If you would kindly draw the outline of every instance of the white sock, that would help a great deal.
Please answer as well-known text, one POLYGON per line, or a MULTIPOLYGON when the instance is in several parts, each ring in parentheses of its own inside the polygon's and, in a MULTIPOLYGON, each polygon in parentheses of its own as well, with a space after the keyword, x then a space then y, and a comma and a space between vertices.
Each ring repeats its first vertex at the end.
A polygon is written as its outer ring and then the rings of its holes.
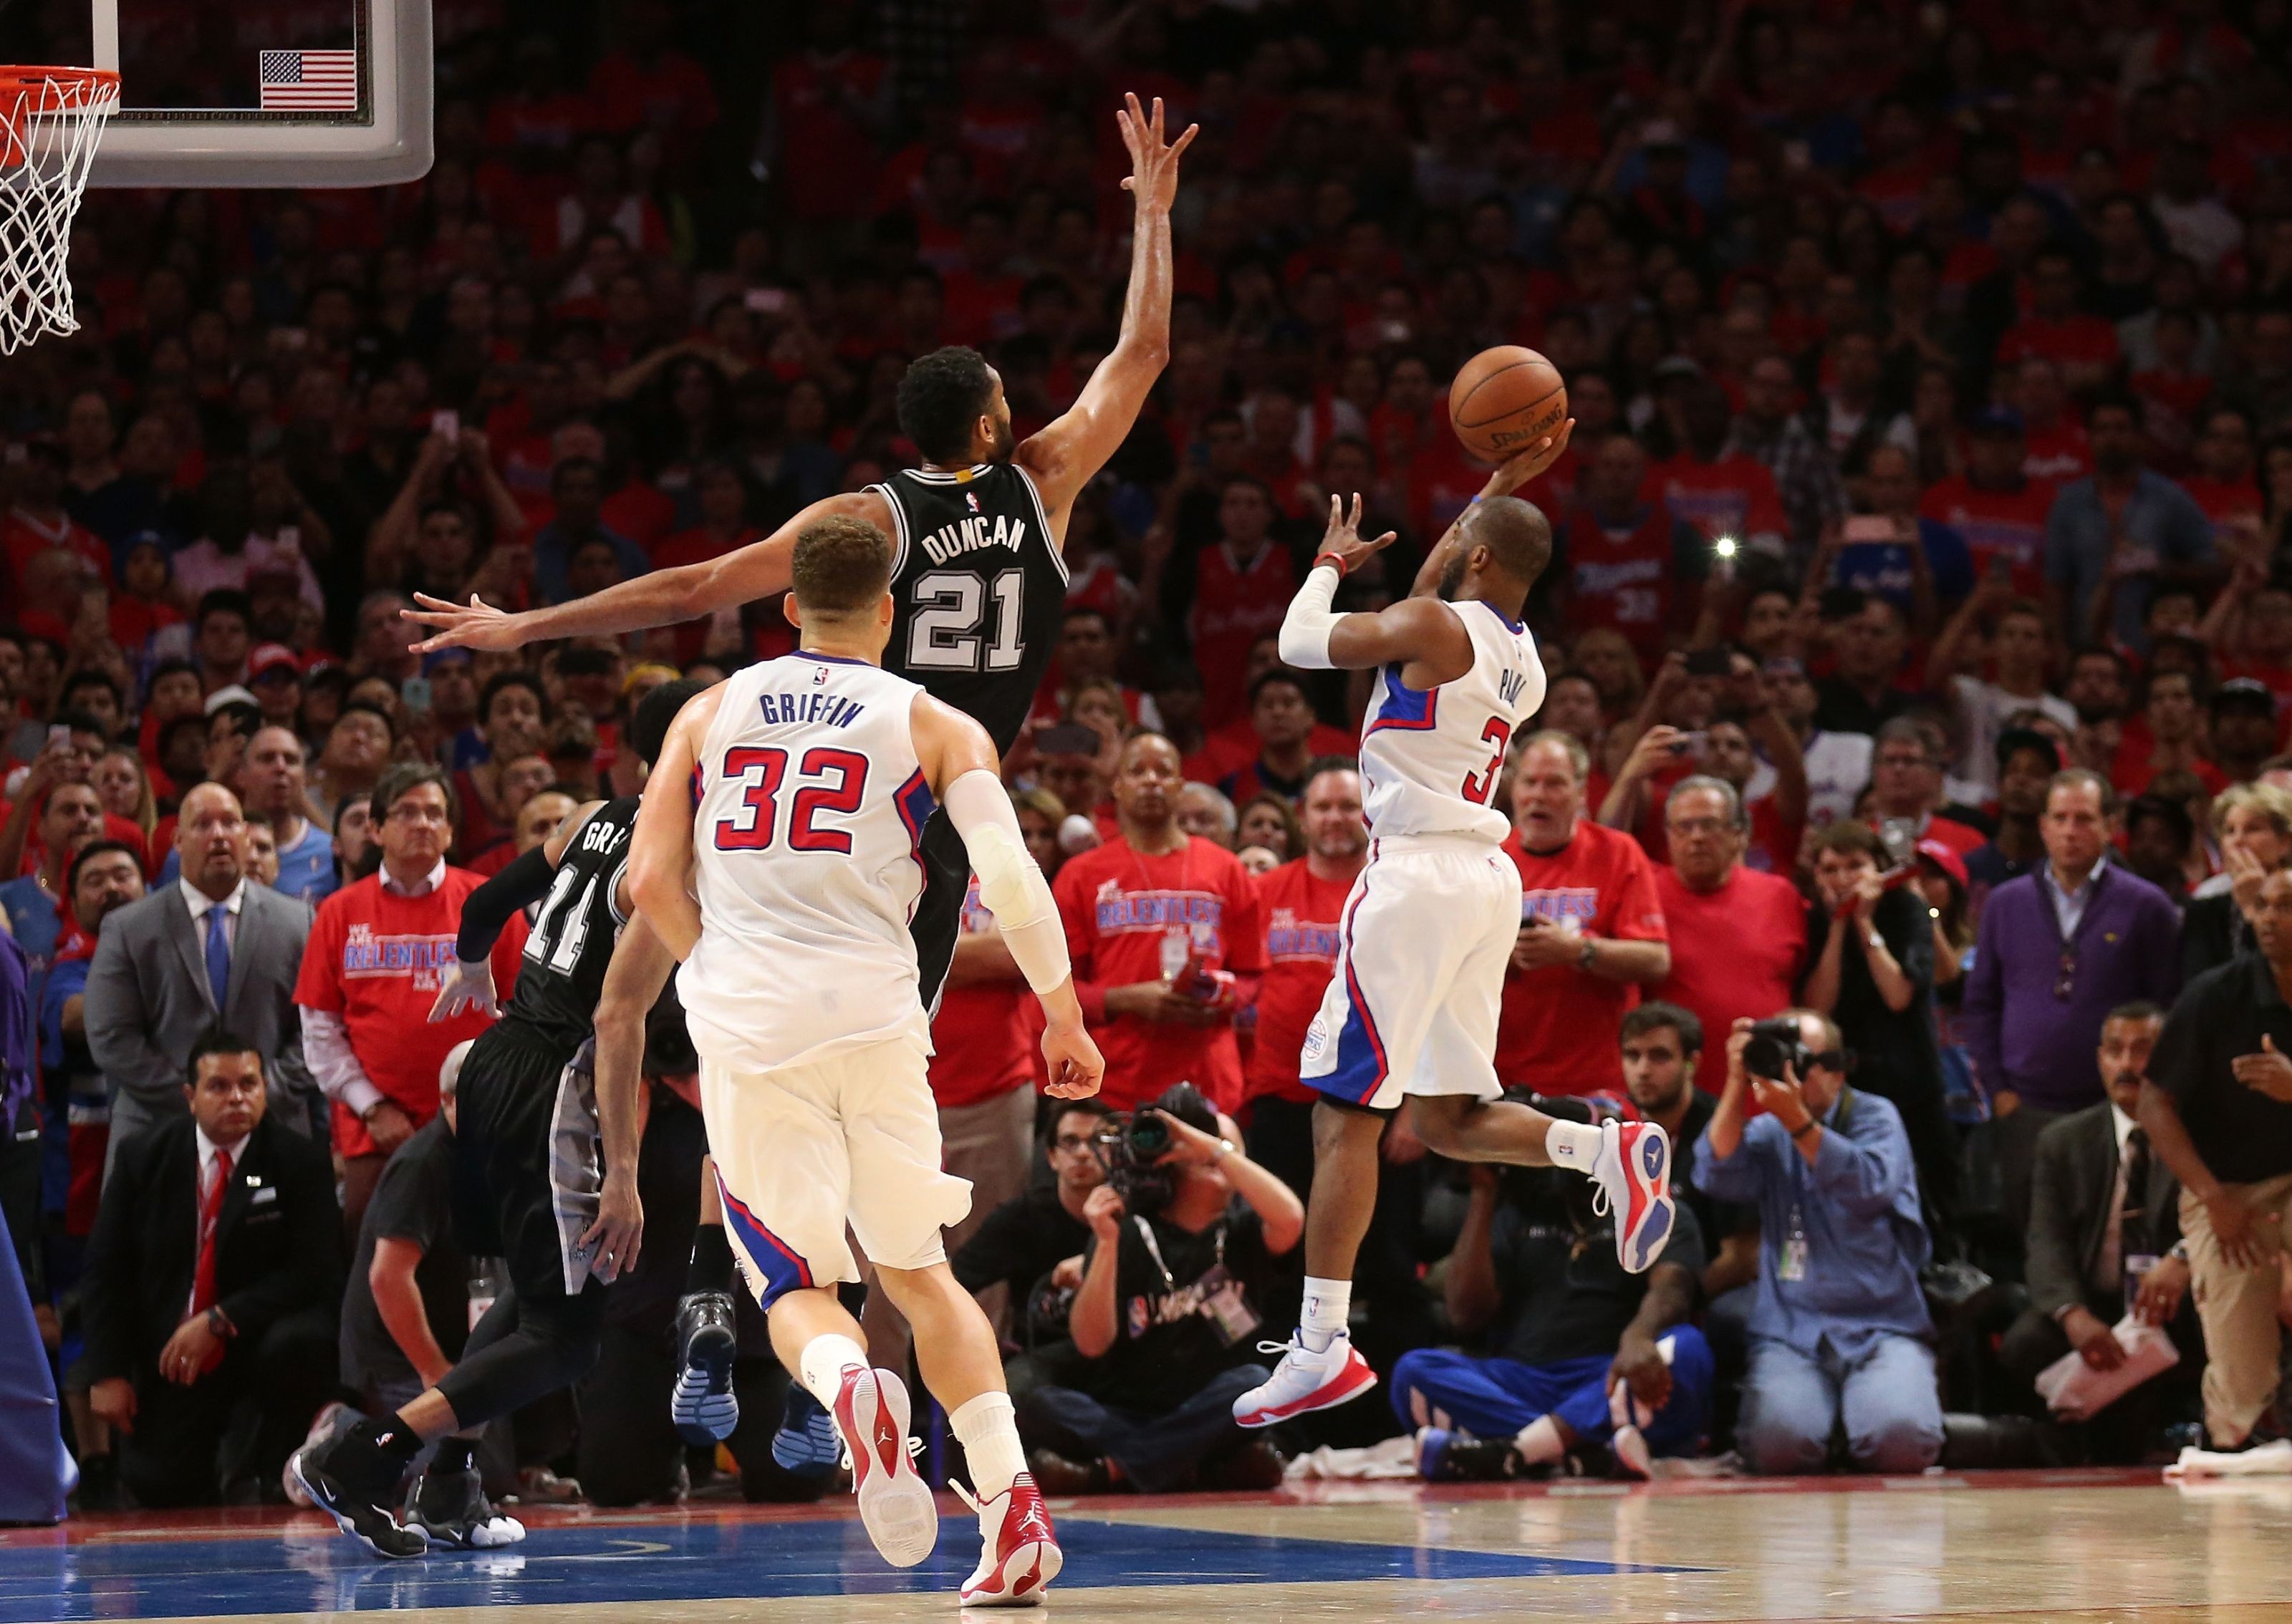
POLYGON ((1526 1464, 1534 1465, 1559 1459, 1563 1452, 1563 1443, 1554 1423, 1549 1416, 1537 1418, 1519 1431, 1513 1442, 1513 1448, 1526 1464))
POLYGON ((863 1348, 843 1335, 831 1333, 818 1336, 804 1346, 800 1357, 800 1379, 819 1402, 831 1411, 840 1394, 843 1371, 852 1368, 868 1368, 868 1362, 863 1348))
POLYGON ((1554 1165, 1590 1174, 1604 1141, 1601 1126, 1554 1120, 1547 1130, 1545 1149, 1554 1165))
POLYGON ((1007 1491, 1017 1475, 1027 1470, 1022 1445, 1016 1429, 1013 1403, 1006 1392, 989 1391, 978 1395, 948 1415, 949 1424, 964 1447, 977 1497, 984 1502, 1007 1491))
POLYGON ((1336 1337, 1347 1331, 1352 1282, 1308 1276, 1304 1282, 1303 1308, 1300 1323, 1300 1344, 1313 1353, 1326 1352, 1336 1337))

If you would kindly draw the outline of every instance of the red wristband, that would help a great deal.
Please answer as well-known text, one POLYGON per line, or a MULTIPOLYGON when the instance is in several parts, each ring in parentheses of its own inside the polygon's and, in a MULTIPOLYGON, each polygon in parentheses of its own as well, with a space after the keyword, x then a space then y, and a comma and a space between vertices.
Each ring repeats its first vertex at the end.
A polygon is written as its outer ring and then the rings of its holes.
POLYGON ((1309 570, 1320 567, 1322 564, 1327 563, 1338 569, 1342 581, 1349 573, 1346 566, 1339 556, 1334 553, 1323 552, 1316 556, 1309 570))

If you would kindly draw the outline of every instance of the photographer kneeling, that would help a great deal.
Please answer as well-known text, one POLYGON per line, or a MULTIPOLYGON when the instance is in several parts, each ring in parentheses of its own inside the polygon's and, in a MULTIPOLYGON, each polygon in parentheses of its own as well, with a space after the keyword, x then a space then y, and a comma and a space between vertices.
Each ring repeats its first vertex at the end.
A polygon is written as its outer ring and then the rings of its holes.
POLYGON ((1270 1488, 1281 1482, 1280 1458, 1262 1436, 1245 1433, 1232 1421, 1232 1400, 1269 1378, 1264 1366, 1247 1362, 1259 1334, 1263 1283, 1275 1259, 1293 1250, 1303 1234, 1303 1208, 1291 1190, 1233 1145, 1239 1135, 1190 1084, 1175 1085, 1110 1136, 1108 1181, 1091 1193, 1083 1214, 1093 1233, 1068 1325, 1084 1363, 1074 1386, 1039 1386, 1020 1397, 1019 1419, 1036 1479, 1047 1494, 1089 1492, 1125 1484, 1150 1492, 1195 1486, 1270 1488))
POLYGON ((1759 1474, 1811 1473, 1828 1466, 1833 1434, 1843 1421, 1848 1457, 1855 1468, 1883 1473, 1918 1473, 1937 1459, 1943 1437, 1929 1317, 1917 1274, 1930 1254, 1907 1133, 1892 1103, 1846 1086, 1844 1054, 1835 1025, 1809 1010, 1793 1010, 1764 1021, 1738 1020, 1729 1043, 1725 1090, 1697 1149, 1691 1177, 1711 1196, 1759 1206, 1762 1256, 1748 1326, 1751 1344, 1737 1444, 1747 1465, 1759 1474), (1746 1122, 1747 1097, 1754 1095, 1765 1114, 1746 1122))

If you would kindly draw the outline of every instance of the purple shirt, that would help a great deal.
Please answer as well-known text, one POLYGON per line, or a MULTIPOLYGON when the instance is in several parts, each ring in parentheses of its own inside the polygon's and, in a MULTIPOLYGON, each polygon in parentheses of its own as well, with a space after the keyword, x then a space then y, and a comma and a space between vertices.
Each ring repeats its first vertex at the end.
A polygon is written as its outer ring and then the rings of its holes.
POLYGON ((2074 935, 2065 945, 2052 899, 2035 872, 1996 888, 1982 912, 1974 961, 1965 993, 1960 1026, 1982 1089, 1990 1095, 2010 1089, 2027 1104, 2056 1113, 2078 1110, 2103 1098, 2095 1058, 2101 1027, 2110 1009, 2143 999, 2169 1008, 2180 984, 2179 911, 2162 890, 2110 862, 2094 874, 2074 935))

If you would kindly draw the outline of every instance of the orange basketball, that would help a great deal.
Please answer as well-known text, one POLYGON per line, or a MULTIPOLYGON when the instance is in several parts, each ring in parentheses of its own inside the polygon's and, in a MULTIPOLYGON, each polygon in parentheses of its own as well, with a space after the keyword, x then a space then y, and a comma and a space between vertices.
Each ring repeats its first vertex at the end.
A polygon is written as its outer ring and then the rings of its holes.
POLYGON ((1556 431, 1567 419, 1568 403, 1564 384, 1557 369, 1541 354, 1520 346, 1497 346, 1478 353, 1458 369, 1449 390, 1451 423, 1459 440, 1471 452, 1487 462, 1500 463, 1556 431))

